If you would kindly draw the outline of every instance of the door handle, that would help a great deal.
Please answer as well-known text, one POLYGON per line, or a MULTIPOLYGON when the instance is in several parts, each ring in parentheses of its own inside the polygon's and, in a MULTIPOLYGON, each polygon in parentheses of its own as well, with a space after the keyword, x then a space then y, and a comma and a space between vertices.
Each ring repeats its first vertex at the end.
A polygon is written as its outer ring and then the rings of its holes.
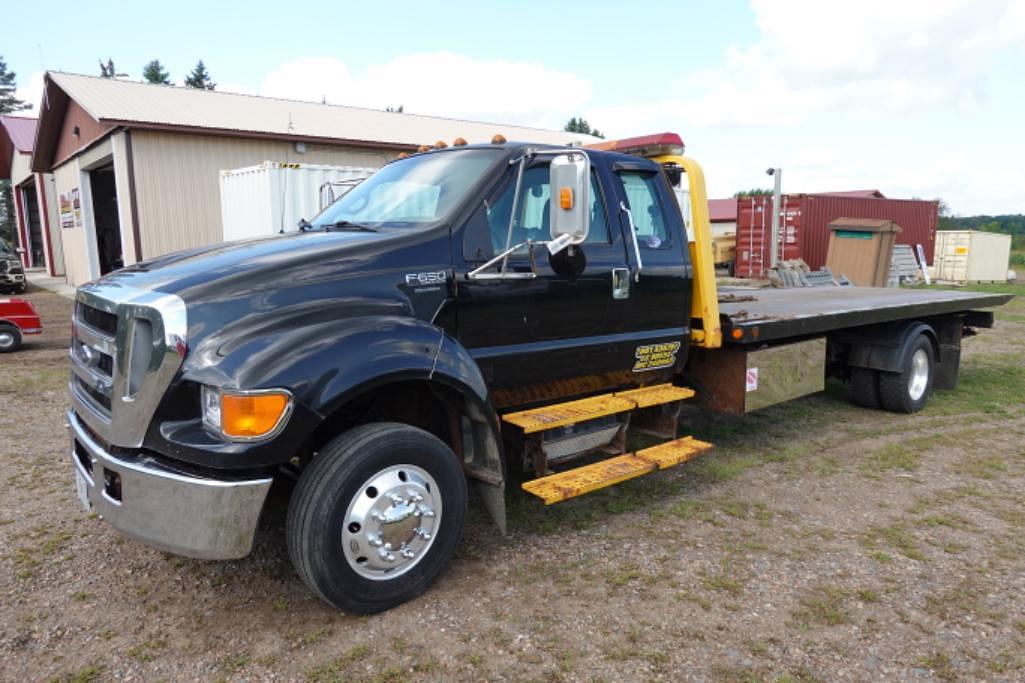
POLYGON ((612 268, 612 295, 614 300, 624 300, 630 297, 630 272, 629 268, 612 268))

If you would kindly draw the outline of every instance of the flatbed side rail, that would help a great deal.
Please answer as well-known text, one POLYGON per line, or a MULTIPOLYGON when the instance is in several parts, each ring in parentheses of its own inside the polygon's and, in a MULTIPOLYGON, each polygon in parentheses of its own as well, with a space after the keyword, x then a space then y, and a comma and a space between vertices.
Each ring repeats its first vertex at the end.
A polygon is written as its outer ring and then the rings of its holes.
POLYGON ((691 318, 701 320, 700 328, 692 324, 691 345, 705 348, 720 348, 722 344, 722 332, 720 319, 708 201, 703 170, 696 160, 688 157, 676 155, 652 157, 658 164, 676 164, 682 168, 688 180, 694 241, 689 243, 690 254, 694 273, 691 318))

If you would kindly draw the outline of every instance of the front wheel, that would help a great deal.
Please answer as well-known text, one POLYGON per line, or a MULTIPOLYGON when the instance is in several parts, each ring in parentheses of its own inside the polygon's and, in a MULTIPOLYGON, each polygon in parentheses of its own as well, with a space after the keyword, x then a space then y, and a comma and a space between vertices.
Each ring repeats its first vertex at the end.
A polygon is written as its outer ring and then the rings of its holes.
POLYGON ((882 407, 887 411, 903 413, 911 413, 919 411, 924 407, 932 388, 935 365, 934 351, 931 341, 924 335, 919 335, 911 344, 906 355, 902 371, 896 373, 880 372, 878 379, 879 397, 882 407))
POLYGON ((461 532, 467 505, 467 488, 462 469, 454 453, 438 438, 423 430, 397 423, 378 423, 355 428, 330 441, 303 473, 290 501, 286 531, 290 556, 299 575, 310 588, 330 605, 354 613, 373 613, 390 609, 423 593, 449 563, 461 532))
POLYGON ((17 350, 21 347, 22 341, 22 337, 20 331, 16 326, 8 324, 0 324, 0 353, 12 352, 17 350))

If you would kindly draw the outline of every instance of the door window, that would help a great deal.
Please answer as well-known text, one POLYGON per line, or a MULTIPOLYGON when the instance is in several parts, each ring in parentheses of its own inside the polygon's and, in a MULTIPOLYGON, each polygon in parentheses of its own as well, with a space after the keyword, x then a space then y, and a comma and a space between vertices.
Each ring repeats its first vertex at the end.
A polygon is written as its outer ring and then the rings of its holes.
POLYGON ((622 171, 617 174, 622 185, 627 204, 630 209, 634 226, 640 247, 648 249, 668 249, 671 244, 664 210, 656 184, 662 180, 657 173, 643 173, 635 171, 622 171))
MULTIPOLYGON (((511 246, 528 241, 541 241, 550 239, 550 174, 548 164, 540 164, 526 168, 523 174, 517 220, 513 226, 511 246)), ((516 184, 514 172, 498 197, 488 204, 486 211, 493 255, 506 249, 510 217, 516 184)), ((610 244, 609 231, 604 205, 595 175, 592 171, 590 182, 590 206, 591 218, 590 231, 584 244, 610 244)), ((516 253, 526 253, 525 247, 516 253)))

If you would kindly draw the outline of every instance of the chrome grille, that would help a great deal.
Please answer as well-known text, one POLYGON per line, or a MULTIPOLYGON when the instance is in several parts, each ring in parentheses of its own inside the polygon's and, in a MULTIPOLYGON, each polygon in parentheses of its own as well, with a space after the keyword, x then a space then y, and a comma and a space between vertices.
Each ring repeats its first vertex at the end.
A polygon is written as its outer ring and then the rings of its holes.
POLYGON ((120 286, 92 284, 79 288, 73 319, 70 353, 72 376, 70 386, 74 410, 90 428, 108 442, 119 446, 139 447, 160 399, 183 362, 186 352, 186 308, 179 296, 120 286))

